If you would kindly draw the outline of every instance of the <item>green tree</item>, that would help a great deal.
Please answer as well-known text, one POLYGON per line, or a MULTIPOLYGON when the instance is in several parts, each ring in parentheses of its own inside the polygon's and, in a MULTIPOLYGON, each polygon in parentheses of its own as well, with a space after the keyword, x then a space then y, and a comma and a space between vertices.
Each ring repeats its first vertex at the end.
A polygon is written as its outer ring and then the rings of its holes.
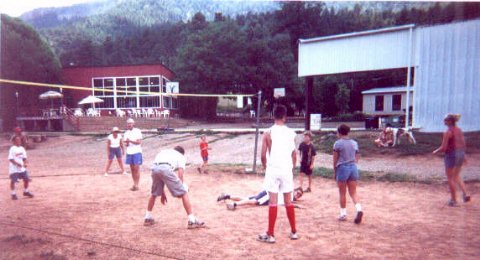
POLYGON ((335 103, 337 107, 343 115, 349 111, 350 94, 350 90, 347 86, 346 84, 342 83, 338 85, 338 89, 336 94, 335 95, 335 103))
MULTIPOLYGON (((59 83, 60 73, 60 63, 49 46, 32 27, 28 26, 19 19, 2 14, 1 17, 0 39, 1 43, 0 56, 0 78, 4 79, 50 83, 59 83)), ((10 129, 15 123, 15 113, 24 114, 32 111, 32 109, 39 106, 38 95, 47 90, 43 88, 6 84, 2 83, 0 86, 0 115, 3 120, 4 129, 10 129), (17 102, 15 93, 18 93, 18 106, 20 111, 16 111, 17 102)))

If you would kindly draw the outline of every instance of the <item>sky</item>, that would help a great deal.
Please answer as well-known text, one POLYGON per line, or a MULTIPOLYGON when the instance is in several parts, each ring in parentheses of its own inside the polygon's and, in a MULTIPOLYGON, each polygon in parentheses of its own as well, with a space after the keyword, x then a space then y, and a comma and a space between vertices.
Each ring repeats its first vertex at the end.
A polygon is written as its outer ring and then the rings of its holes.
POLYGON ((55 7, 68 6, 80 3, 99 1, 97 0, 0 0, 0 13, 4 13, 10 16, 17 17, 24 13, 32 10, 37 8, 46 7, 55 7))

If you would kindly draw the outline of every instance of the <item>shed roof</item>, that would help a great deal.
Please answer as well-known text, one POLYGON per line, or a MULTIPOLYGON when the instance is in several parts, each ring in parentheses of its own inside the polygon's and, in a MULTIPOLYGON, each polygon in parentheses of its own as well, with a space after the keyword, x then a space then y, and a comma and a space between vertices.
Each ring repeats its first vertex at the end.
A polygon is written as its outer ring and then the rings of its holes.
MULTIPOLYGON (((407 90, 406 86, 394 86, 394 87, 376 88, 371 89, 363 91, 362 90, 362 94, 376 94, 391 93, 406 92, 407 90)), ((410 91, 412 91, 414 90, 413 85, 410 89, 410 91)))

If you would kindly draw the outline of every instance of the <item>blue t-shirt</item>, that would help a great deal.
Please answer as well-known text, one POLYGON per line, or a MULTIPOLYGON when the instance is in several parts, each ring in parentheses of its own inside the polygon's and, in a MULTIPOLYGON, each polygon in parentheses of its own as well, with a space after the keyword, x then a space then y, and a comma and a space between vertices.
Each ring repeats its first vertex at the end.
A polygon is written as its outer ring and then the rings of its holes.
POLYGON ((341 138, 334 143, 333 150, 338 153, 338 160, 336 165, 337 167, 342 164, 350 164, 355 163, 355 156, 359 151, 358 145, 357 142, 351 139, 345 139, 341 138))

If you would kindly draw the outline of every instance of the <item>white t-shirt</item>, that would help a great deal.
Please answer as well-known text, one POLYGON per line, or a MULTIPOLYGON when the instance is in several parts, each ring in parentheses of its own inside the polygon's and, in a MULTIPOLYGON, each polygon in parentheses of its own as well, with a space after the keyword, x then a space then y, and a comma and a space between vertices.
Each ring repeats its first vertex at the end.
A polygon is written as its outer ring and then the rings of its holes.
POLYGON ((12 146, 9 151, 8 158, 9 161, 12 159, 16 162, 23 166, 20 167, 16 165, 11 162, 9 162, 9 172, 10 175, 14 173, 27 171, 25 167, 23 167, 24 163, 23 159, 27 159, 27 155, 25 149, 21 146, 12 146))
POLYGON ((111 134, 108 136, 108 140, 110 140, 110 147, 112 148, 116 148, 120 147, 120 142, 122 138, 122 135, 121 134, 117 134, 117 138, 114 138, 113 134, 111 134))
MULTIPOLYGON (((133 141, 137 141, 142 139, 143 138, 140 129, 136 128, 131 129, 133 130, 127 130, 124 134, 124 142, 128 139, 133 141)), ((126 154, 133 154, 142 153, 142 150, 141 145, 134 144, 130 142, 128 145, 125 142, 126 148, 126 154)))
POLYGON ((173 149, 168 149, 166 150, 161 150, 156 156, 154 160, 154 163, 167 163, 171 165, 174 170, 178 169, 180 168, 185 169, 186 163, 186 157, 177 151, 173 149))
POLYGON ((271 149, 269 153, 267 151, 267 167, 277 168, 282 169, 287 169, 289 170, 293 168, 292 156, 292 152, 295 152, 295 140, 296 134, 293 130, 288 127, 284 125, 273 125, 269 130, 272 142, 271 149))

